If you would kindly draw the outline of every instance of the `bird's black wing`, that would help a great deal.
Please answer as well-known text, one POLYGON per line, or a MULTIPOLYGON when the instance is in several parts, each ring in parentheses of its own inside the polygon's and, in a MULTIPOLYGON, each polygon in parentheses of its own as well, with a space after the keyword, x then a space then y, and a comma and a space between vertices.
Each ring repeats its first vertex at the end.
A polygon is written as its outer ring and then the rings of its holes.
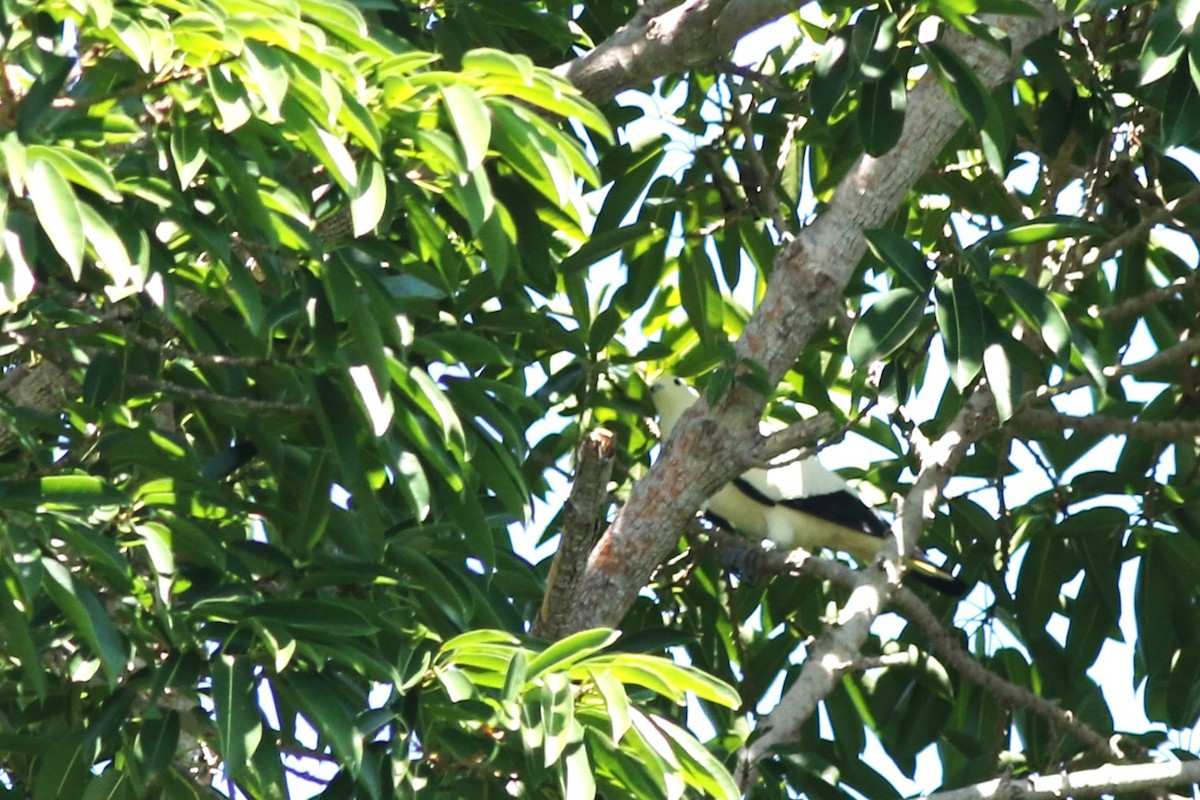
POLYGON ((792 509, 833 523, 847 528, 874 536, 881 537, 887 533, 888 528, 875 512, 853 493, 844 490, 823 494, 782 500, 779 504, 792 509))

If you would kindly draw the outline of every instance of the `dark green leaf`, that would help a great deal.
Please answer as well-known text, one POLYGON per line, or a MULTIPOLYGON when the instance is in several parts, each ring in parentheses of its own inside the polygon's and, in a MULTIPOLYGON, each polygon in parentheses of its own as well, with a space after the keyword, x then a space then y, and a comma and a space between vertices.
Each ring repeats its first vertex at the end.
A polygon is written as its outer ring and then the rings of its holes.
POLYGON ((229 774, 237 776, 245 769, 248 758, 258 746, 262 736, 262 721, 255 694, 256 682, 253 672, 253 666, 247 659, 221 655, 212 664, 212 695, 215 711, 215 718, 223 762, 229 774))
POLYGON ((856 321, 847 341, 847 353, 857 367, 863 368, 876 361, 883 361, 907 342, 920 327, 928 301, 927 296, 909 289, 895 289, 881 295, 856 321))
POLYGON ((1106 230, 1098 225, 1076 217, 1061 215, 1051 215, 1010 225, 988 234, 975 243, 974 248, 995 250, 1010 247, 1024 246, 1047 241, 1088 237, 1109 238, 1106 230))
POLYGON ((863 83, 857 116, 858 128, 868 155, 879 156, 887 152, 898 142, 902 132, 907 104, 907 94, 902 71, 892 66, 880 80, 863 83))
POLYGON ((876 229, 863 232, 869 247, 873 255, 893 270, 910 288, 926 294, 932 287, 935 272, 928 265, 922 252, 901 235, 887 229, 876 229))
POLYGON ((983 309, 969 281, 958 277, 951 279, 938 279, 935 283, 935 309, 939 327, 946 345, 947 356, 951 364, 951 377, 956 387, 964 392, 981 370, 986 339, 983 309))

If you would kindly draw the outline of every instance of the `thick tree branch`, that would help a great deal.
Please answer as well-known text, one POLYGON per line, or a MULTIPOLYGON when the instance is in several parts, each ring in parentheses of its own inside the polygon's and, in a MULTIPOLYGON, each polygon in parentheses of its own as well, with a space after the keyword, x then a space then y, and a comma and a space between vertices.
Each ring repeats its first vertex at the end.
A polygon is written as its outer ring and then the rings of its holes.
POLYGON ((531 629, 531 635, 552 641, 561 636, 576 587, 586 565, 588 556, 605 528, 608 503, 608 484, 614 466, 615 438, 611 431, 599 429, 589 434, 577 450, 575 479, 564 508, 560 543, 553 559, 540 612, 531 629))
MULTIPOLYGON (((864 231, 884 225, 903 198, 962 124, 960 112, 930 74, 911 91, 904 129, 898 146, 880 158, 863 156, 843 181, 828 209, 777 256, 767 294, 737 343, 737 353, 764 366, 776 382, 793 363, 813 334, 832 316, 865 249, 864 231)), ((767 398, 737 387, 711 412, 704 401, 696 404, 680 421, 662 458, 634 488, 627 504, 593 551, 570 621, 570 630, 617 624, 656 565, 666 556, 677 536, 708 494, 742 470, 757 433, 756 426, 767 398)), ((1035 4, 1045 17, 1004 17, 993 22, 1009 34, 1014 55, 1011 60, 989 43, 951 36, 951 45, 990 87, 1007 78, 1024 47, 1062 21, 1053 5, 1043 2, 1035 4)), ((670 13, 710 6, 702 3, 684 3, 670 13)))
POLYGON ((796 10, 796 3, 785 0, 684 0, 680 3, 652 2, 645 3, 629 22, 589 52, 555 69, 595 103, 604 103, 623 90, 647 84, 655 78, 681 71, 726 55, 740 38, 751 31, 796 10))

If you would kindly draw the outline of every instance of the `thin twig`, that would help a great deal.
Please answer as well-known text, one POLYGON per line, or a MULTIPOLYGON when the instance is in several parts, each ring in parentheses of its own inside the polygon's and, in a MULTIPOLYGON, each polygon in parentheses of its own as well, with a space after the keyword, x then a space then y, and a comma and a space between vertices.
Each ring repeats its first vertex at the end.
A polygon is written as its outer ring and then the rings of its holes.
POLYGON ((124 379, 130 384, 159 391, 165 394, 200 402, 204 402, 235 407, 251 413, 279 413, 300 416, 310 416, 315 412, 310 405, 273 401, 266 401, 220 394, 215 392, 187 387, 171 382, 154 379, 139 375, 127 374, 124 379))

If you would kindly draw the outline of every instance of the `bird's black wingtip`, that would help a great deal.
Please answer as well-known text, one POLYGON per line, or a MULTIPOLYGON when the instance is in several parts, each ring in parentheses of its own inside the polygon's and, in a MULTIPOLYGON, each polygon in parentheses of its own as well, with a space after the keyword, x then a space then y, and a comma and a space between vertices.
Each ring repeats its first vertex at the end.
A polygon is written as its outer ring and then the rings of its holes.
POLYGON ((958 577, 951 575, 923 562, 915 562, 910 570, 913 579, 941 593, 959 600, 966 595, 970 587, 958 577), (920 569, 919 566, 926 566, 928 569, 920 569))

